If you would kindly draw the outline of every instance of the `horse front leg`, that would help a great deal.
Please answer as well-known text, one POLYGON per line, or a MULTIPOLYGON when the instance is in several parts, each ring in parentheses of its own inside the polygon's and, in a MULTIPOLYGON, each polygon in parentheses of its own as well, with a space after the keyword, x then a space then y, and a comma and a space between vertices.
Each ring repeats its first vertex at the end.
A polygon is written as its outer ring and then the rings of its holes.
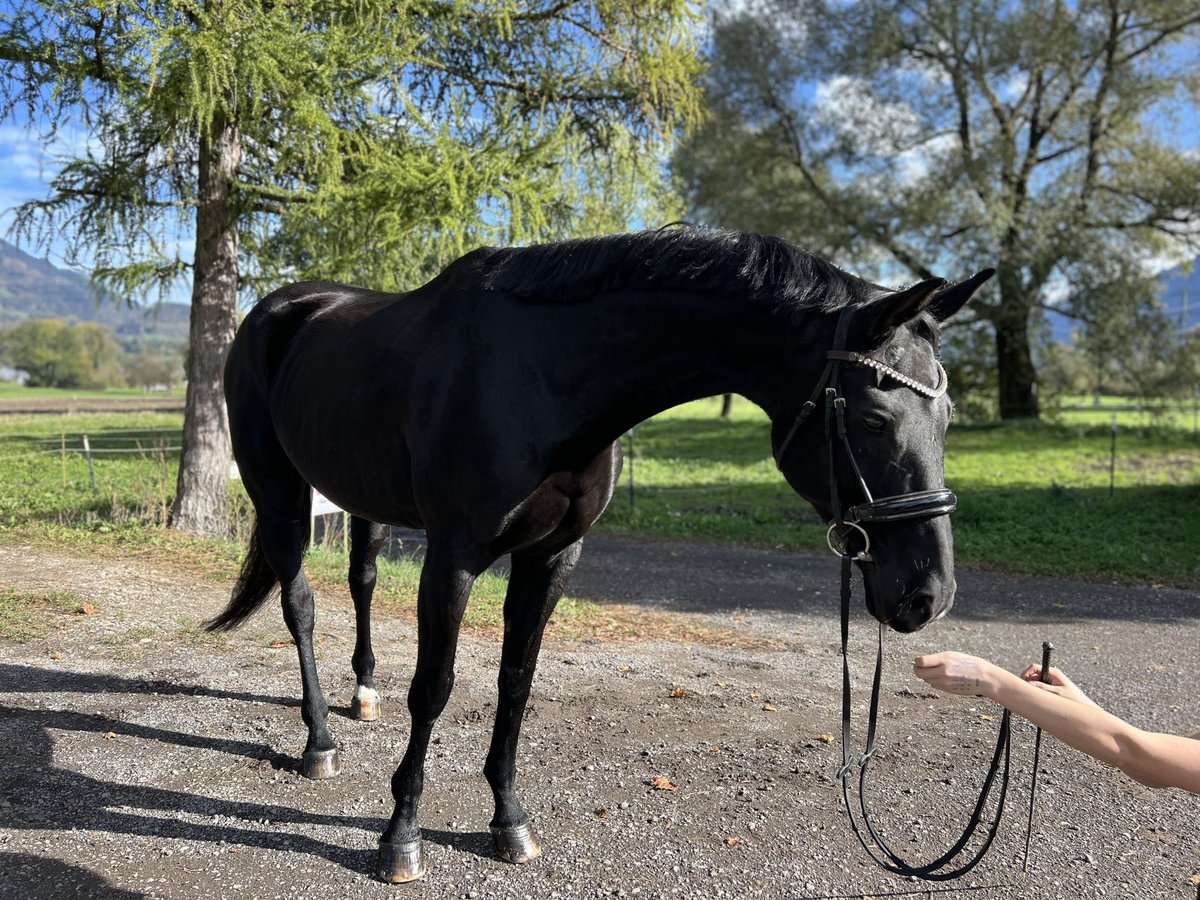
POLYGON ((298 652, 302 684, 302 718, 308 728, 308 739, 302 756, 301 775, 311 779, 327 779, 339 774, 341 767, 336 745, 327 727, 328 709, 319 681, 313 643, 315 615, 314 595, 301 567, 306 521, 265 516, 259 519, 260 539, 264 555, 280 579, 283 616, 298 652))
POLYGON ((377 576, 376 560, 387 534, 387 527, 353 515, 350 520, 350 558, 348 581, 354 604, 356 621, 356 643, 351 662, 358 682, 351 703, 351 713, 357 720, 374 721, 380 717, 380 699, 373 680, 375 661, 371 640, 370 609, 377 576))
POLYGON ((581 539, 553 556, 526 556, 514 554, 504 609, 505 630, 499 678, 499 696, 493 734, 484 770, 495 797, 495 815, 490 826, 498 855, 507 862, 523 863, 539 856, 541 849, 528 815, 516 793, 516 755, 520 730, 532 683, 545 627, 579 559, 582 546, 581 539))
POLYGON ((390 821, 380 840, 379 875, 385 882, 400 883, 421 879, 427 870, 417 818, 419 802, 423 788, 424 766, 433 725, 444 709, 454 684, 454 660, 461 622, 475 577, 464 563, 466 556, 431 538, 422 571, 418 597, 418 649, 416 665, 408 697, 408 706, 411 716, 411 730, 406 752, 392 779, 392 791, 396 806, 390 821))

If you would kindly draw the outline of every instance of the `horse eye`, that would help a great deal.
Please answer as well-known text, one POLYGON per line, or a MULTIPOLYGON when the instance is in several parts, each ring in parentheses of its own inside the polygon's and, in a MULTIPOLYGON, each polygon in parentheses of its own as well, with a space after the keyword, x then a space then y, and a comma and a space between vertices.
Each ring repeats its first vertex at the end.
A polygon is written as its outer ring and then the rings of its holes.
POLYGON ((884 428, 886 424, 885 420, 881 417, 870 413, 863 414, 863 423, 869 428, 875 430, 880 430, 884 428))

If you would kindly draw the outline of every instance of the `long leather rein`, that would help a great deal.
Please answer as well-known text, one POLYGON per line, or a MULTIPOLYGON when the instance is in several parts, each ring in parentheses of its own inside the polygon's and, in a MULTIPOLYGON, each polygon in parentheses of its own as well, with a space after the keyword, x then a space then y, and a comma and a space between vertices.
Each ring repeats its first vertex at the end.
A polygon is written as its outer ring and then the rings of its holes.
POLYGON ((960 838, 946 852, 928 864, 909 863, 889 846, 872 822, 866 794, 867 770, 877 751, 876 735, 886 624, 879 624, 878 648, 869 709, 865 751, 860 758, 851 759, 851 683, 848 656, 849 624, 853 560, 870 563, 870 538, 864 524, 936 517, 951 513, 957 504, 954 494, 945 488, 874 499, 858 466, 845 429, 846 399, 841 393, 839 377, 841 364, 865 365, 927 397, 937 398, 946 392, 946 373, 938 363, 939 383, 932 388, 900 372, 878 359, 844 349, 853 309, 846 306, 838 319, 833 348, 827 354, 827 363, 810 398, 803 405, 776 453, 776 464, 781 467, 788 446, 817 407, 817 400, 824 395, 824 421, 830 481, 830 503, 833 516, 826 539, 841 559, 841 648, 843 675, 842 714, 842 765, 838 773, 847 812, 855 834, 870 857, 886 871, 931 881, 946 881, 965 875, 981 861, 997 834, 1009 785, 1011 713, 1004 711, 990 767, 970 818, 960 838), (844 508, 836 474, 837 446, 842 448, 864 502, 844 508), (996 813, 978 850, 966 861, 953 867, 981 825, 986 806, 999 773, 1001 777, 996 813), (850 774, 858 767, 858 816, 851 801, 850 774), (856 531, 864 543, 864 549, 852 554, 849 537, 856 531))

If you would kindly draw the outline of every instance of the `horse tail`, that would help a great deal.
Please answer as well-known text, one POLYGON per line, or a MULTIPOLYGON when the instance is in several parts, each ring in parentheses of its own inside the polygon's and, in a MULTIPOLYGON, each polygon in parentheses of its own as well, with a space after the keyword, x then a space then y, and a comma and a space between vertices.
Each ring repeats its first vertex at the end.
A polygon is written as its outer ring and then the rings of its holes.
POLYGON ((267 561, 262 549, 258 523, 256 522, 249 541, 249 546, 229 603, 224 611, 204 625, 206 631, 228 631, 237 627, 262 606, 271 595, 278 581, 276 574, 267 561))

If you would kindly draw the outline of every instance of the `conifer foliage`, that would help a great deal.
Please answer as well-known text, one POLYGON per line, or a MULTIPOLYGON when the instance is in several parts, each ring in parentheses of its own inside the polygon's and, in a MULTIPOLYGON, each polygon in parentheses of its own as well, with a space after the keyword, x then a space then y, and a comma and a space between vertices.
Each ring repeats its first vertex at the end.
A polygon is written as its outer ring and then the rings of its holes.
POLYGON ((355 281, 386 289, 410 288, 450 259, 478 243, 523 241, 620 227, 634 218, 656 221, 671 201, 660 183, 661 160, 672 133, 698 116, 695 14, 686 0, 288 0, 16 1, 0 14, 0 113, 43 124, 46 141, 68 127, 86 130, 85 151, 62 162, 48 196, 31 200, 19 209, 18 230, 37 242, 65 234, 107 287, 126 292, 192 281, 192 306, 186 423, 173 523, 182 530, 214 533, 222 528, 229 450, 220 384, 222 365, 235 330, 238 301, 284 281, 315 278, 355 281))

